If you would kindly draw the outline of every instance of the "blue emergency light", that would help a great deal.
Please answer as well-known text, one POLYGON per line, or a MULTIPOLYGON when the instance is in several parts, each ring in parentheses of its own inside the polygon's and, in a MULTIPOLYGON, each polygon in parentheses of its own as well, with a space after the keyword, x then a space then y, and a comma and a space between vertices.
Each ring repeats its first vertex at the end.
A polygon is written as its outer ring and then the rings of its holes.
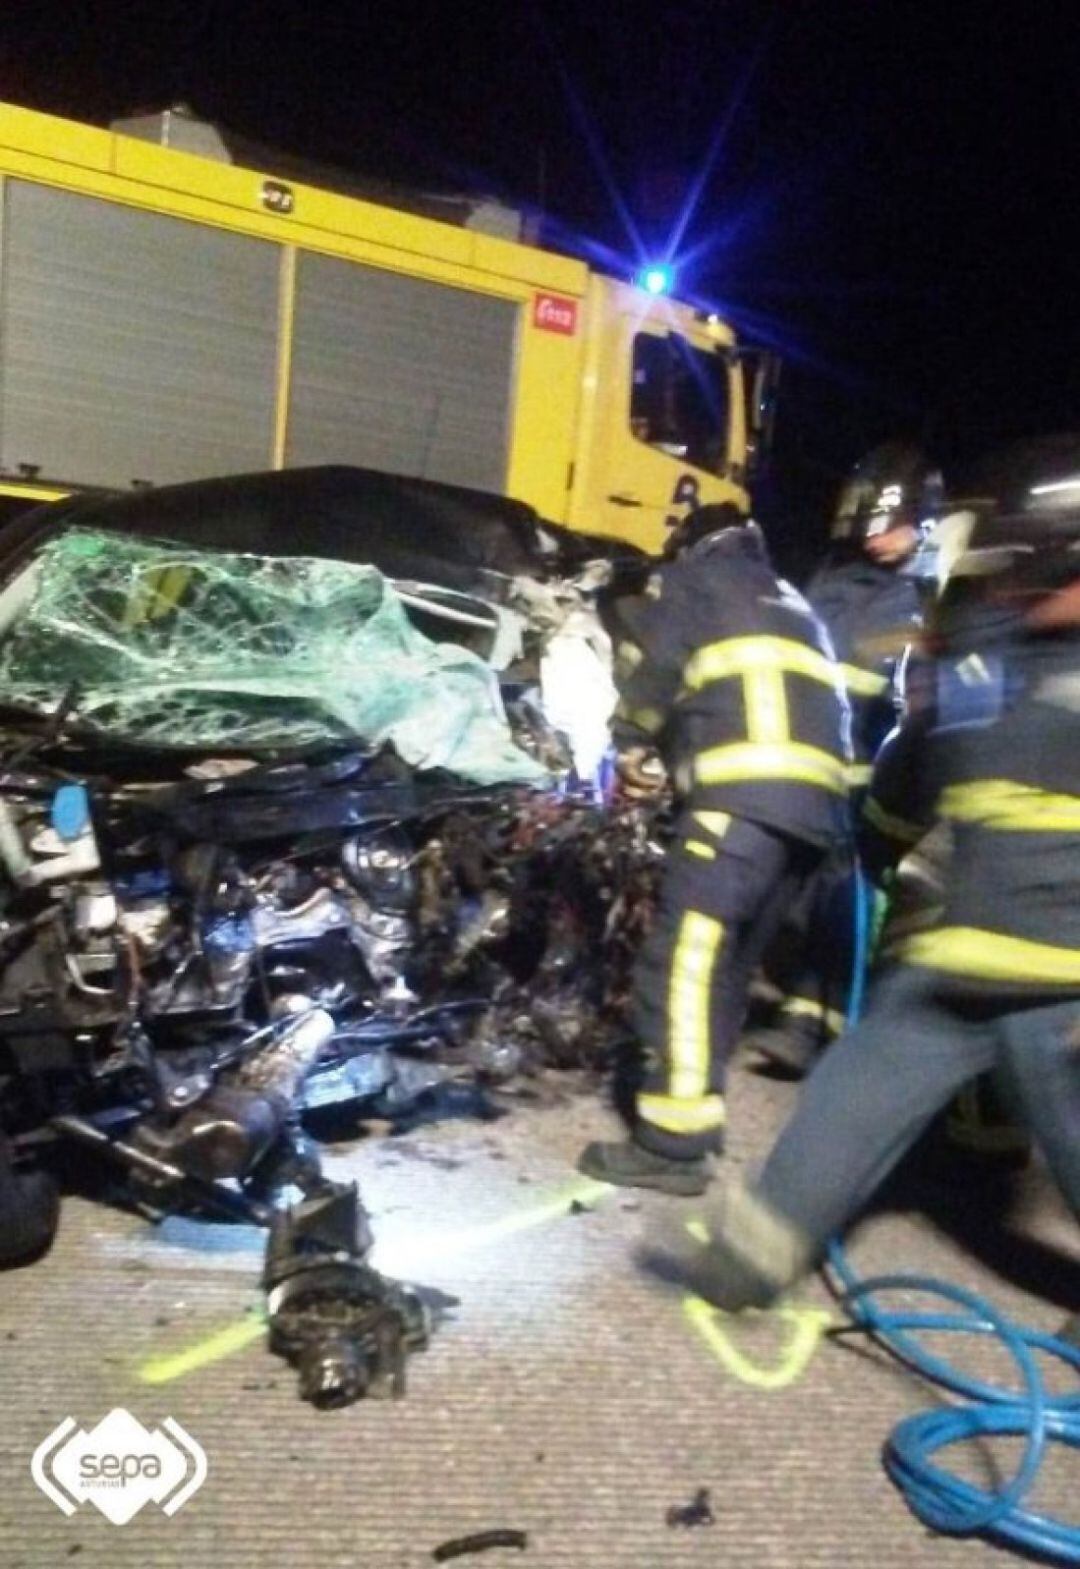
POLYGON ((673 270, 665 265, 650 265, 642 270, 638 276, 639 286, 652 295, 664 295, 669 293, 673 285, 673 270))

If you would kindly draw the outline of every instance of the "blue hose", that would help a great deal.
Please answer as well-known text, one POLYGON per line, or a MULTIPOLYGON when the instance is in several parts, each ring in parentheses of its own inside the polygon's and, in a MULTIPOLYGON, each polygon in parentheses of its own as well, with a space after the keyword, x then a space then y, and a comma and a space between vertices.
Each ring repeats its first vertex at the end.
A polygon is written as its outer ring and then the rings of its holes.
POLYGON ((936 1531, 953 1534, 980 1534, 1006 1547, 1044 1554, 1063 1564, 1080 1564, 1080 1528, 1024 1508, 1050 1441, 1080 1452, 1080 1390, 1062 1395, 1049 1393, 1034 1352, 1059 1360, 1074 1374, 1080 1374, 1080 1347, 1014 1323, 973 1292, 928 1276, 886 1275, 860 1280, 851 1268, 839 1243, 832 1243, 828 1259, 841 1287, 841 1299, 856 1325, 870 1333, 906 1365, 969 1403, 919 1414, 902 1421, 889 1436, 883 1453, 886 1470, 917 1517, 936 1531), (966 1375, 947 1360, 925 1350, 914 1336, 927 1330, 996 1336, 1018 1365, 1022 1387, 1010 1390, 966 1375), (947 1445, 989 1435, 1011 1435, 1025 1438, 1024 1456, 1013 1479, 997 1490, 988 1490, 963 1480, 934 1462, 936 1452, 947 1445), (876 1301, 877 1294, 898 1289, 932 1295, 966 1309, 963 1314, 887 1310, 876 1301))
MULTIPOLYGON (((883 1464, 913 1512, 930 1528, 947 1534, 980 1534, 1004 1547, 1041 1554, 1061 1564, 1080 1564, 1080 1528, 1024 1508, 1050 1441, 1080 1452, 1080 1390, 1063 1395, 1049 1393, 1034 1352, 1056 1360, 1080 1375, 1080 1347, 1014 1323, 975 1293, 930 1276, 884 1275, 861 1280, 852 1268, 839 1241, 832 1242, 828 1261, 839 1285, 841 1301, 857 1327, 869 1333, 905 1365, 968 1403, 915 1415, 898 1424, 885 1443, 883 1464), (996 1434, 1024 1438, 1023 1458, 1012 1480, 994 1491, 973 1485, 933 1461, 937 1451, 951 1444, 996 1434), (995 1336, 1010 1354, 1021 1374, 1021 1388, 1009 1389, 971 1377, 920 1344, 917 1335, 929 1331, 995 1336), (962 1314, 891 1310, 879 1304, 878 1294, 902 1290, 936 1297, 967 1310, 962 1314)), ((853 1024, 861 1014, 869 945, 869 894, 861 873, 855 873, 855 940, 848 1017, 853 1024)))

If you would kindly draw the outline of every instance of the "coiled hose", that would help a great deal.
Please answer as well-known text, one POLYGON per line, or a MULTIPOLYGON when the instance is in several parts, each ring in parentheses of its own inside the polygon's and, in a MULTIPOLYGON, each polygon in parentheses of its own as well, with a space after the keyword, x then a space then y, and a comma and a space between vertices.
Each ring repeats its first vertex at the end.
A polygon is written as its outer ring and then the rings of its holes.
MULTIPOLYGON (((890 1433, 884 1448, 885 1469, 917 1517, 932 1529, 949 1534, 979 1534, 1007 1548, 1043 1555, 1061 1564, 1080 1564, 1080 1528, 1024 1508, 1050 1442, 1080 1451, 1080 1391, 1059 1395, 1048 1390, 1035 1353, 1064 1364, 1072 1375, 1080 1374, 1080 1347, 1013 1322, 974 1292, 930 1276, 896 1274, 859 1279, 838 1240, 830 1245, 829 1260, 841 1301, 857 1328, 865 1331, 909 1368, 968 1402, 907 1417, 890 1433), (954 1443, 1001 1434, 1024 1438, 1023 1458, 1012 1480, 996 1489, 980 1488, 935 1463, 936 1452, 954 1443), (917 1335, 931 1331, 996 1337, 1018 1367, 1022 1387, 1009 1389, 972 1377, 919 1343, 917 1335), (889 1309, 876 1300, 882 1292, 909 1291, 936 1297, 963 1309, 961 1314, 889 1309)), ((854 970, 848 1013, 851 1023, 860 1015, 869 941, 869 894, 861 874, 856 874, 854 970)))
POLYGON ((840 1287, 841 1301, 855 1323, 921 1376, 964 1398, 967 1404, 928 1411, 905 1419, 889 1434, 884 1451, 885 1469, 919 1519, 937 1531, 952 1534, 981 1534, 1003 1546, 1044 1554, 1063 1564, 1080 1564, 1080 1528, 1025 1509, 1024 1502, 1033 1487, 1049 1441, 1080 1451, 1080 1390, 1062 1395, 1049 1393, 1034 1353, 1059 1360, 1075 1375, 1080 1373, 1080 1348, 1011 1321, 975 1293, 930 1276, 886 1275, 860 1280, 837 1242, 830 1247, 829 1261, 840 1287), (1024 1456, 1012 1480, 994 1491, 968 1482, 934 1462, 937 1451, 953 1443, 998 1434, 1024 1438, 1024 1456), (915 1337, 929 1331, 995 1336, 1010 1354, 1021 1374, 1021 1388, 1007 1389, 967 1375, 944 1358, 927 1351, 915 1337), (966 1310, 962 1314, 891 1310, 876 1301, 879 1293, 901 1290, 935 1296, 966 1310))

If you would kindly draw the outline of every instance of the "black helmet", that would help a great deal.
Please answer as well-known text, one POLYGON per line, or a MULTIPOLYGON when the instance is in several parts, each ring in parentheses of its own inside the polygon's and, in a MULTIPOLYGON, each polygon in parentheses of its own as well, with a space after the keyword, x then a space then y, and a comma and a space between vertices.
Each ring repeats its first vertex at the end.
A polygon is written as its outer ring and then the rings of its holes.
POLYGON ((893 440, 875 447, 856 464, 842 490, 830 531, 834 540, 861 546, 867 539, 905 525, 918 527, 937 506, 941 487, 940 475, 931 466, 925 454, 915 445, 893 440))
POLYGON ((947 578, 993 578, 997 586, 1032 595, 1051 592, 1080 577, 1080 433, 1019 441, 994 453, 975 466, 964 485, 962 498, 950 504, 946 520, 957 539, 947 578))

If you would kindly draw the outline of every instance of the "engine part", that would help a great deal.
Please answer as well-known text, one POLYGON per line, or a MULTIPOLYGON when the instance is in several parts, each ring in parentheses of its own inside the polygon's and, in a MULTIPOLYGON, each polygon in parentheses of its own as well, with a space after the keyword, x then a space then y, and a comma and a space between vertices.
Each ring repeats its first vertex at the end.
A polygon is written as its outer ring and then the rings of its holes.
POLYGON ((147 1179, 175 1203, 191 1202, 234 1221, 245 1221, 252 1225, 268 1225, 272 1211, 244 1194, 198 1177, 122 1139, 114 1139, 83 1117, 51 1117, 50 1125, 56 1133, 98 1153, 112 1163, 147 1179))
POLYGON ((188 1175, 207 1181, 243 1177, 253 1170, 281 1135, 291 1103, 227 1084, 213 1086, 201 1100, 170 1123, 144 1120, 133 1135, 137 1147, 188 1175))
POLYGON ((0 798, 0 859, 8 875, 15 884, 22 884, 34 864, 28 852, 18 825, 15 812, 8 800, 0 798))
POLYGON ((336 1033, 337 1026, 332 1016, 323 1009, 311 1006, 300 1012, 294 1003, 279 1032, 271 1042, 239 1068, 237 1079, 244 1086, 278 1098, 287 1109, 293 1106, 305 1079, 336 1033))
POLYGON ((176 1165, 130 1143, 113 1137, 86 1119, 70 1115, 62 1115, 50 1119, 50 1125, 55 1132, 101 1155, 112 1163, 147 1180, 172 1201, 173 1205, 187 1200, 232 1219, 260 1225, 268 1225, 273 1211, 246 1195, 221 1186, 184 1171, 176 1165))
POLYGON ((284 907, 270 900, 262 900, 251 913, 250 926, 253 943, 263 949, 313 941, 333 930, 347 928, 351 922, 347 903, 326 886, 318 888, 298 905, 284 907))
POLYGON ((275 1214, 268 1241, 264 1272, 271 1350, 297 1368, 301 1397, 322 1408, 339 1408, 367 1394, 401 1396, 405 1389, 404 1358, 409 1351, 425 1349, 429 1336, 428 1314, 413 1290, 385 1278, 364 1261, 372 1240, 355 1184, 335 1187, 275 1214))
POLYGON ((395 1081, 396 1071, 388 1048, 381 1047, 368 1050, 344 1062, 313 1073, 304 1083, 300 1092, 304 1110, 317 1110, 324 1107, 349 1102, 373 1101, 395 1081))
POLYGON ((381 985, 394 984, 400 977, 413 943, 413 931, 411 923, 407 917, 375 910, 367 906, 361 898, 355 897, 350 901, 352 916, 350 931, 352 940, 362 956, 373 979, 381 985))
POLYGON ((405 914, 411 910, 415 894, 415 879, 412 868, 413 854, 408 838, 402 832, 391 829, 384 829, 372 834, 356 836, 345 843, 342 853, 342 865, 350 882, 372 908, 387 913, 405 914))

